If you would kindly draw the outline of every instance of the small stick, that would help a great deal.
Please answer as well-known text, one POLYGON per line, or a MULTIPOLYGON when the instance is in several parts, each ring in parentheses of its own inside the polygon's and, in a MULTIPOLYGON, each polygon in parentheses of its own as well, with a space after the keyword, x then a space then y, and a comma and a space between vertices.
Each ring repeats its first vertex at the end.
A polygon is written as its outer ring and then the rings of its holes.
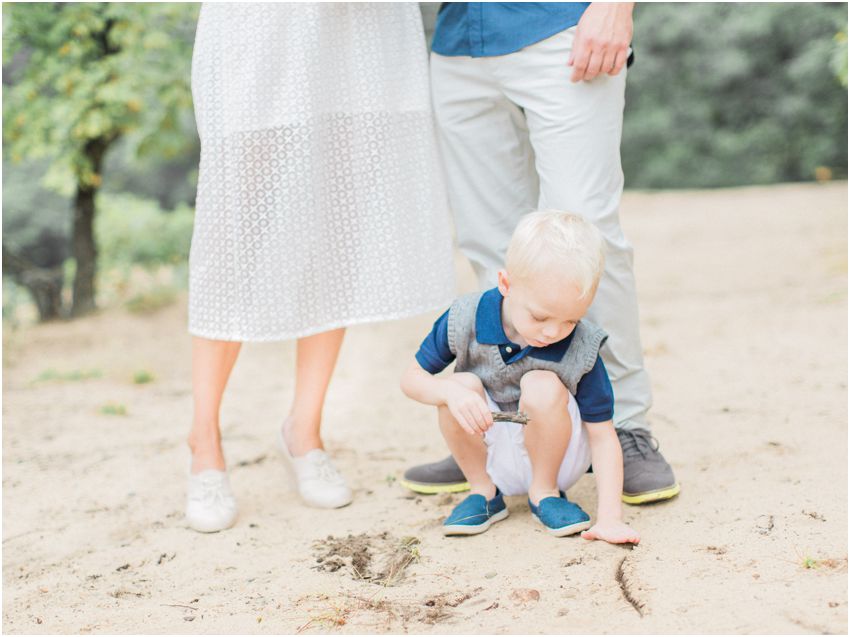
POLYGON ((529 419, 526 413, 521 411, 519 412, 491 412, 494 421, 501 422, 512 422, 527 426, 529 419))

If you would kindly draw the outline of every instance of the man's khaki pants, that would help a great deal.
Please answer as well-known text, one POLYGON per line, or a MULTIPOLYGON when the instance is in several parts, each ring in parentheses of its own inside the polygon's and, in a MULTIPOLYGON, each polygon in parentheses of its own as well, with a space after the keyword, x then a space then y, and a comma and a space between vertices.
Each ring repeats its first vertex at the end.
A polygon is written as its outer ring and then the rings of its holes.
POLYGON ((618 428, 650 428, 645 415, 651 404, 650 379, 643 365, 633 267, 633 252, 620 227, 618 209, 623 186, 620 152, 626 71, 612 77, 604 74, 591 81, 570 82, 571 67, 566 66, 576 29, 571 28, 510 55, 478 58, 431 55, 431 80, 439 140, 460 249, 471 260, 482 288, 494 287, 513 231, 522 215, 536 209, 554 208, 581 214, 599 228, 606 241, 606 268, 587 318, 610 333, 601 354, 612 381, 615 397, 615 423, 618 428))

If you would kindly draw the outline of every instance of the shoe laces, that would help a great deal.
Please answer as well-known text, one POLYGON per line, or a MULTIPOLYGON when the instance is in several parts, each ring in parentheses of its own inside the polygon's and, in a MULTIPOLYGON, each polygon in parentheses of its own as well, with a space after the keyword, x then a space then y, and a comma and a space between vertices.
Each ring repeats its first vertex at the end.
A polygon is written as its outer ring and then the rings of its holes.
POLYGON ((221 477, 214 475, 204 475, 195 478, 198 488, 191 491, 190 499, 199 502, 205 507, 211 508, 218 505, 229 506, 229 498, 224 487, 221 477))
POLYGON ((639 455, 645 459, 657 452, 659 448, 659 444, 657 440, 647 432, 643 430, 619 430, 617 433, 622 449, 623 457, 633 457, 639 455))
POLYGON ((342 483, 344 480, 341 475, 326 454, 322 454, 316 458, 315 465, 318 477, 323 481, 333 483, 342 483))

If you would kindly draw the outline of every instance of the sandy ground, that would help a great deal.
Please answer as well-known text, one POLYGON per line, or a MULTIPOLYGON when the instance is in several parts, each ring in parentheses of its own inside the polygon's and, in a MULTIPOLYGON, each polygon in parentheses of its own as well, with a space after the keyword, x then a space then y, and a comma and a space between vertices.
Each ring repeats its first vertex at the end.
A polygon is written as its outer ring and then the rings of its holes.
MULTIPOLYGON (((292 393, 293 343, 247 345, 237 365, 223 410, 225 449, 241 511, 236 528, 210 536, 186 530, 182 517, 191 399, 185 301, 145 318, 114 308, 89 319, 25 329, 5 336, 3 392, 3 631, 11 633, 274 633, 278 632, 549 633, 635 632, 847 633, 847 183, 690 192, 626 193, 622 221, 635 247, 645 358, 655 383, 654 430, 683 487, 680 498, 660 505, 626 508, 627 519, 644 534, 641 545, 633 549, 545 535, 530 516, 523 498, 510 498, 511 517, 480 537, 443 538, 439 524, 460 496, 413 497, 395 482, 406 466, 444 455, 432 409, 406 400, 397 380, 437 313, 408 320, 353 328, 348 335, 326 408, 325 442, 355 489, 355 503, 339 511, 311 510, 300 504, 272 443, 292 393), (82 380, 36 380, 50 368, 62 374, 96 370, 101 376, 82 380), (353 577, 347 546, 361 575, 389 575, 389 586, 353 577), (134 385, 132 375, 143 368, 156 375, 152 383, 134 385), (126 406, 126 416, 100 413, 107 402, 126 406)), ((587 475, 570 494, 589 511, 595 511, 595 483, 587 475)), ((458 257, 463 292, 474 287, 469 267, 458 257)))

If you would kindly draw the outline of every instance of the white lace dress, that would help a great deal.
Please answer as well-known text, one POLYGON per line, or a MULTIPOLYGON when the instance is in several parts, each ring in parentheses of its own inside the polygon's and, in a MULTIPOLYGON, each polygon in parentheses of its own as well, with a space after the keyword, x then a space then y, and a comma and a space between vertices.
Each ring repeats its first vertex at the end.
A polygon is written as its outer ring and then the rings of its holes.
POLYGON ((260 341, 299 337, 357 323, 399 318, 447 306, 455 293, 449 217, 436 150, 429 96, 427 57, 420 14, 417 3, 324 3, 272 4, 204 4, 200 14, 193 55, 192 86, 201 150, 195 224, 190 256, 189 332, 217 340, 260 341))

